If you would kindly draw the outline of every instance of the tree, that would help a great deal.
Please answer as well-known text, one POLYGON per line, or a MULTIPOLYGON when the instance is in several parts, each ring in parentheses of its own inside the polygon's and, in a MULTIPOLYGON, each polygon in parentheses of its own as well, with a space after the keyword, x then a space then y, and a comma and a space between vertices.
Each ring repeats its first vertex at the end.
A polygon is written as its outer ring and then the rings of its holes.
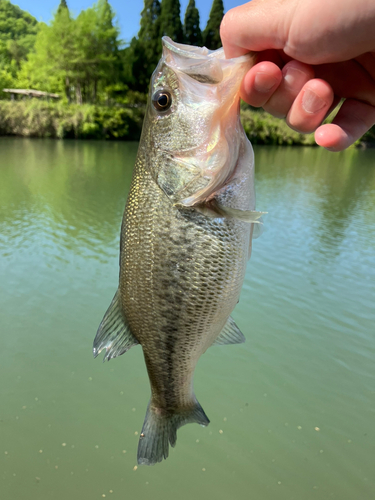
POLYGON ((6 72, 10 72, 14 77, 19 69, 22 61, 26 59, 27 55, 32 49, 35 43, 36 37, 38 30, 38 21, 32 16, 18 7, 12 4, 7 0, 0 0, 0 68, 3 68, 6 72))
POLYGON ((61 0, 58 8, 58 12, 59 12, 63 9, 68 9, 69 11, 68 6, 66 0, 61 0))
POLYGON ((180 15, 180 4, 179 0, 162 0, 161 3, 160 26, 159 36, 161 37, 167 35, 174 41, 179 43, 183 43, 183 32, 181 20, 180 15))
POLYGON ((77 58, 77 52, 75 26, 74 20, 70 17, 68 9, 62 9, 56 12, 50 26, 43 24, 41 25, 36 39, 34 51, 30 53, 27 61, 23 63, 18 76, 20 86, 35 88, 41 90, 53 92, 64 92, 69 102, 70 100, 70 88, 75 78, 75 61, 77 58))
POLYGON ((203 32, 203 42, 206 47, 212 50, 215 50, 221 47, 220 30, 220 26, 222 19, 224 15, 224 6, 222 0, 213 0, 213 2, 208 21, 205 29, 203 32))
POLYGON ((160 18, 161 8, 159 0, 144 0, 144 7, 141 13, 140 29, 138 33, 138 39, 144 43, 147 42, 154 43, 159 40, 160 22, 160 18))
POLYGON ((77 51, 79 55, 76 61, 76 69, 80 76, 79 87, 83 85, 86 95, 86 99, 96 101, 98 88, 99 83, 103 87, 113 82, 118 79, 119 67, 119 53, 118 28, 113 25, 114 14, 107 0, 99 0, 93 7, 81 12, 76 21, 77 27, 77 51), (92 97, 87 96, 90 90, 92 97))
POLYGON ((8 71, 4 69, 0 69, 0 97, 5 99, 9 98, 9 94, 5 95, 2 91, 3 88, 13 88, 13 75, 8 71))
POLYGON ((155 68, 161 56, 160 27, 160 20, 161 8, 159 0, 144 0, 144 8, 141 14, 140 27, 138 38, 133 38, 129 46, 124 50, 123 55, 124 72, 125 80, 132 89, 141 92, 147 92, 148 87, 151 75, 155 68))
POLYGON ((29 59, 23 66, 20 73, 20 81, 28 82, 38 89, 59 92, 64 92, 68 101, 72 99, 74 93, 78 103, 97 101, 98 93, 106 94, 106 86, 115 83, 118 79, 119 68, 118 45, 118 29, 113 24, 114 14, 107 0, 99 0, 93 7, 81 12, 76 19, 71 18, 68 9, 64 7, 57 10, 50 26, 44 25, 37 37, 34 53, 30 55, 29 59))
POLYGON ((149 70, 153 71, 161 55, 160 34, 161 8, 159 0, 144 0, 144 8, 141 14, 140 27, 138 38, 139 42, 142 46, 148 69, 149 70))
POLYGON ((183 29, 184 35, 184 43, 197 46, 202 46, 202 36, 200 26, 200 21, 199 12, 195 5, 195 0, 190 0, 186 10, 183 29))

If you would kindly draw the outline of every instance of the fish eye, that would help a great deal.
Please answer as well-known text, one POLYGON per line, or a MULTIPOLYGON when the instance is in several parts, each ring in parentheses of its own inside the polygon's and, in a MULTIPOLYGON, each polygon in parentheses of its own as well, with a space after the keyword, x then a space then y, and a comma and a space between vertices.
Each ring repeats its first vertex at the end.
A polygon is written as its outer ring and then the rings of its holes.
POLYGON ((157 111, 167 111, 170 107, 172 103, 172 99, 171 94, 167 91, 163 90, 159 90, 153 95, 152 100, 153 105, 157 111))

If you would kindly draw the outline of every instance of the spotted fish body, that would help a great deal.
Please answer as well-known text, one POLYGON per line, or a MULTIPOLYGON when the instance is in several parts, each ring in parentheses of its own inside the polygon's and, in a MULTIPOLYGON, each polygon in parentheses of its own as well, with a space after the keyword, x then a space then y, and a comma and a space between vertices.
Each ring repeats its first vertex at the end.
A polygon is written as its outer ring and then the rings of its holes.
POLYGON ((166 37, 163 41, 163 55, 151 79, 149 100, 131 186, 123 220, 121 235, 119 288, 99 328, 94 343, 94 356, 106 349, 104 359, 110 359, 124 353, 134 345, 141 344, 151 385, 151 396, 138 447, 138 463, 152 465, 167 457, 169 445, 175 446, 177 429, 186 423, 195 422, 205 426, 209 421, 193 392, 193 375, 198 359, 212 344, 243 343, 244 337, 230 316, 239 298, 247 261, 250 256, 253 226, 259 221, 260 213, 254 211, 255 207, 252 148, 244 133, 239 120, 239 89, 242 78, 253 62, 250 55, 226 61, 222 49, 216 51, 176 44, 166 37))

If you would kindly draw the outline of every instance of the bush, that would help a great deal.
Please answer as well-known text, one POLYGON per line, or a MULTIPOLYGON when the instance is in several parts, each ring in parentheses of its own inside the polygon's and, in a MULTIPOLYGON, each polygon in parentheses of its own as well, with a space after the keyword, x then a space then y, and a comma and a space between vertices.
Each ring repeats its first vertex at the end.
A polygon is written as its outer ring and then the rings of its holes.
POLYGON ((110 107, 91 105, 71 105, 60 103, 51 103, 34 99, 22 101, 0 101, 0 135, 17 135, 31 137, 40 137, 90 139, 118 139, 135 140, 139 139, 142 126, 144 107, 110 107))
MULTIPOLYGON (((140 136, 145 108, 146 96, 142 94, 129 92, 127 97, 122 105, 104 106, 86 104, 81 105, 41 101, 34 99, 27 99, 20 101, 10 101, 0 100, 0 135, 15 135, 31 137, 44 137, 58 138, 138 140, 140 136)), ((241 119, 245 132, 253 144, 280 145, 315 145, 314 134, 305 135, 294 131, 287 126, 284 120, 277 119, 262 110, 254 109, 242 104, 241 119)), ((375 145, 375 126, 355 143, 358 147, 364 144, 375 145)))
POLYGON ((315 143, 313 134, 306 135, 294 131, 288 127, 284 120, 276 118, 261 110, 243 109, 241 111, 241 120, 246 134, 252 143, 253 144, 282 145, 314 145, 315 143))
MULTIPOLYGON (((252 144, 281 145, 315 145, 314 134, 302 134, 294 131, 288 127, 285 121, 274 117, 262 110, 252 108, 245 104, 241 104, 241 121, 245 131, 252 144)), ((375 127, 372 127, 364 136, 356 141, 354 145, 358 147, 365 146, 375 146, 375 127)), ((337 109, 328 118, 326 122, 330 122, 337 113, 337 109)))

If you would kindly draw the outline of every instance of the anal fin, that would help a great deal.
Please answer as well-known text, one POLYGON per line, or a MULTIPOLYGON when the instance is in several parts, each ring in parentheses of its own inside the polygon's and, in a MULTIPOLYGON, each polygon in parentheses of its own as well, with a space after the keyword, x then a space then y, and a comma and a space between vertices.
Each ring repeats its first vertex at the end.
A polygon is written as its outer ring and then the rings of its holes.
POLYGON ((224 327, 212 345, 222 345, 237 344, 244 343, 246 339, 243 334, 240 330, 231 316, 230 316, 227 321, 224 327))
POLYGON ((103 349, 107 349, 103 359, 103 362, 119 356, 126 352, 133 346, 139 344, 137 340, 131 332, 121 306, 119 289, 115 295, 99 326, 93 345, 93 354, 95 359, 103 349))

